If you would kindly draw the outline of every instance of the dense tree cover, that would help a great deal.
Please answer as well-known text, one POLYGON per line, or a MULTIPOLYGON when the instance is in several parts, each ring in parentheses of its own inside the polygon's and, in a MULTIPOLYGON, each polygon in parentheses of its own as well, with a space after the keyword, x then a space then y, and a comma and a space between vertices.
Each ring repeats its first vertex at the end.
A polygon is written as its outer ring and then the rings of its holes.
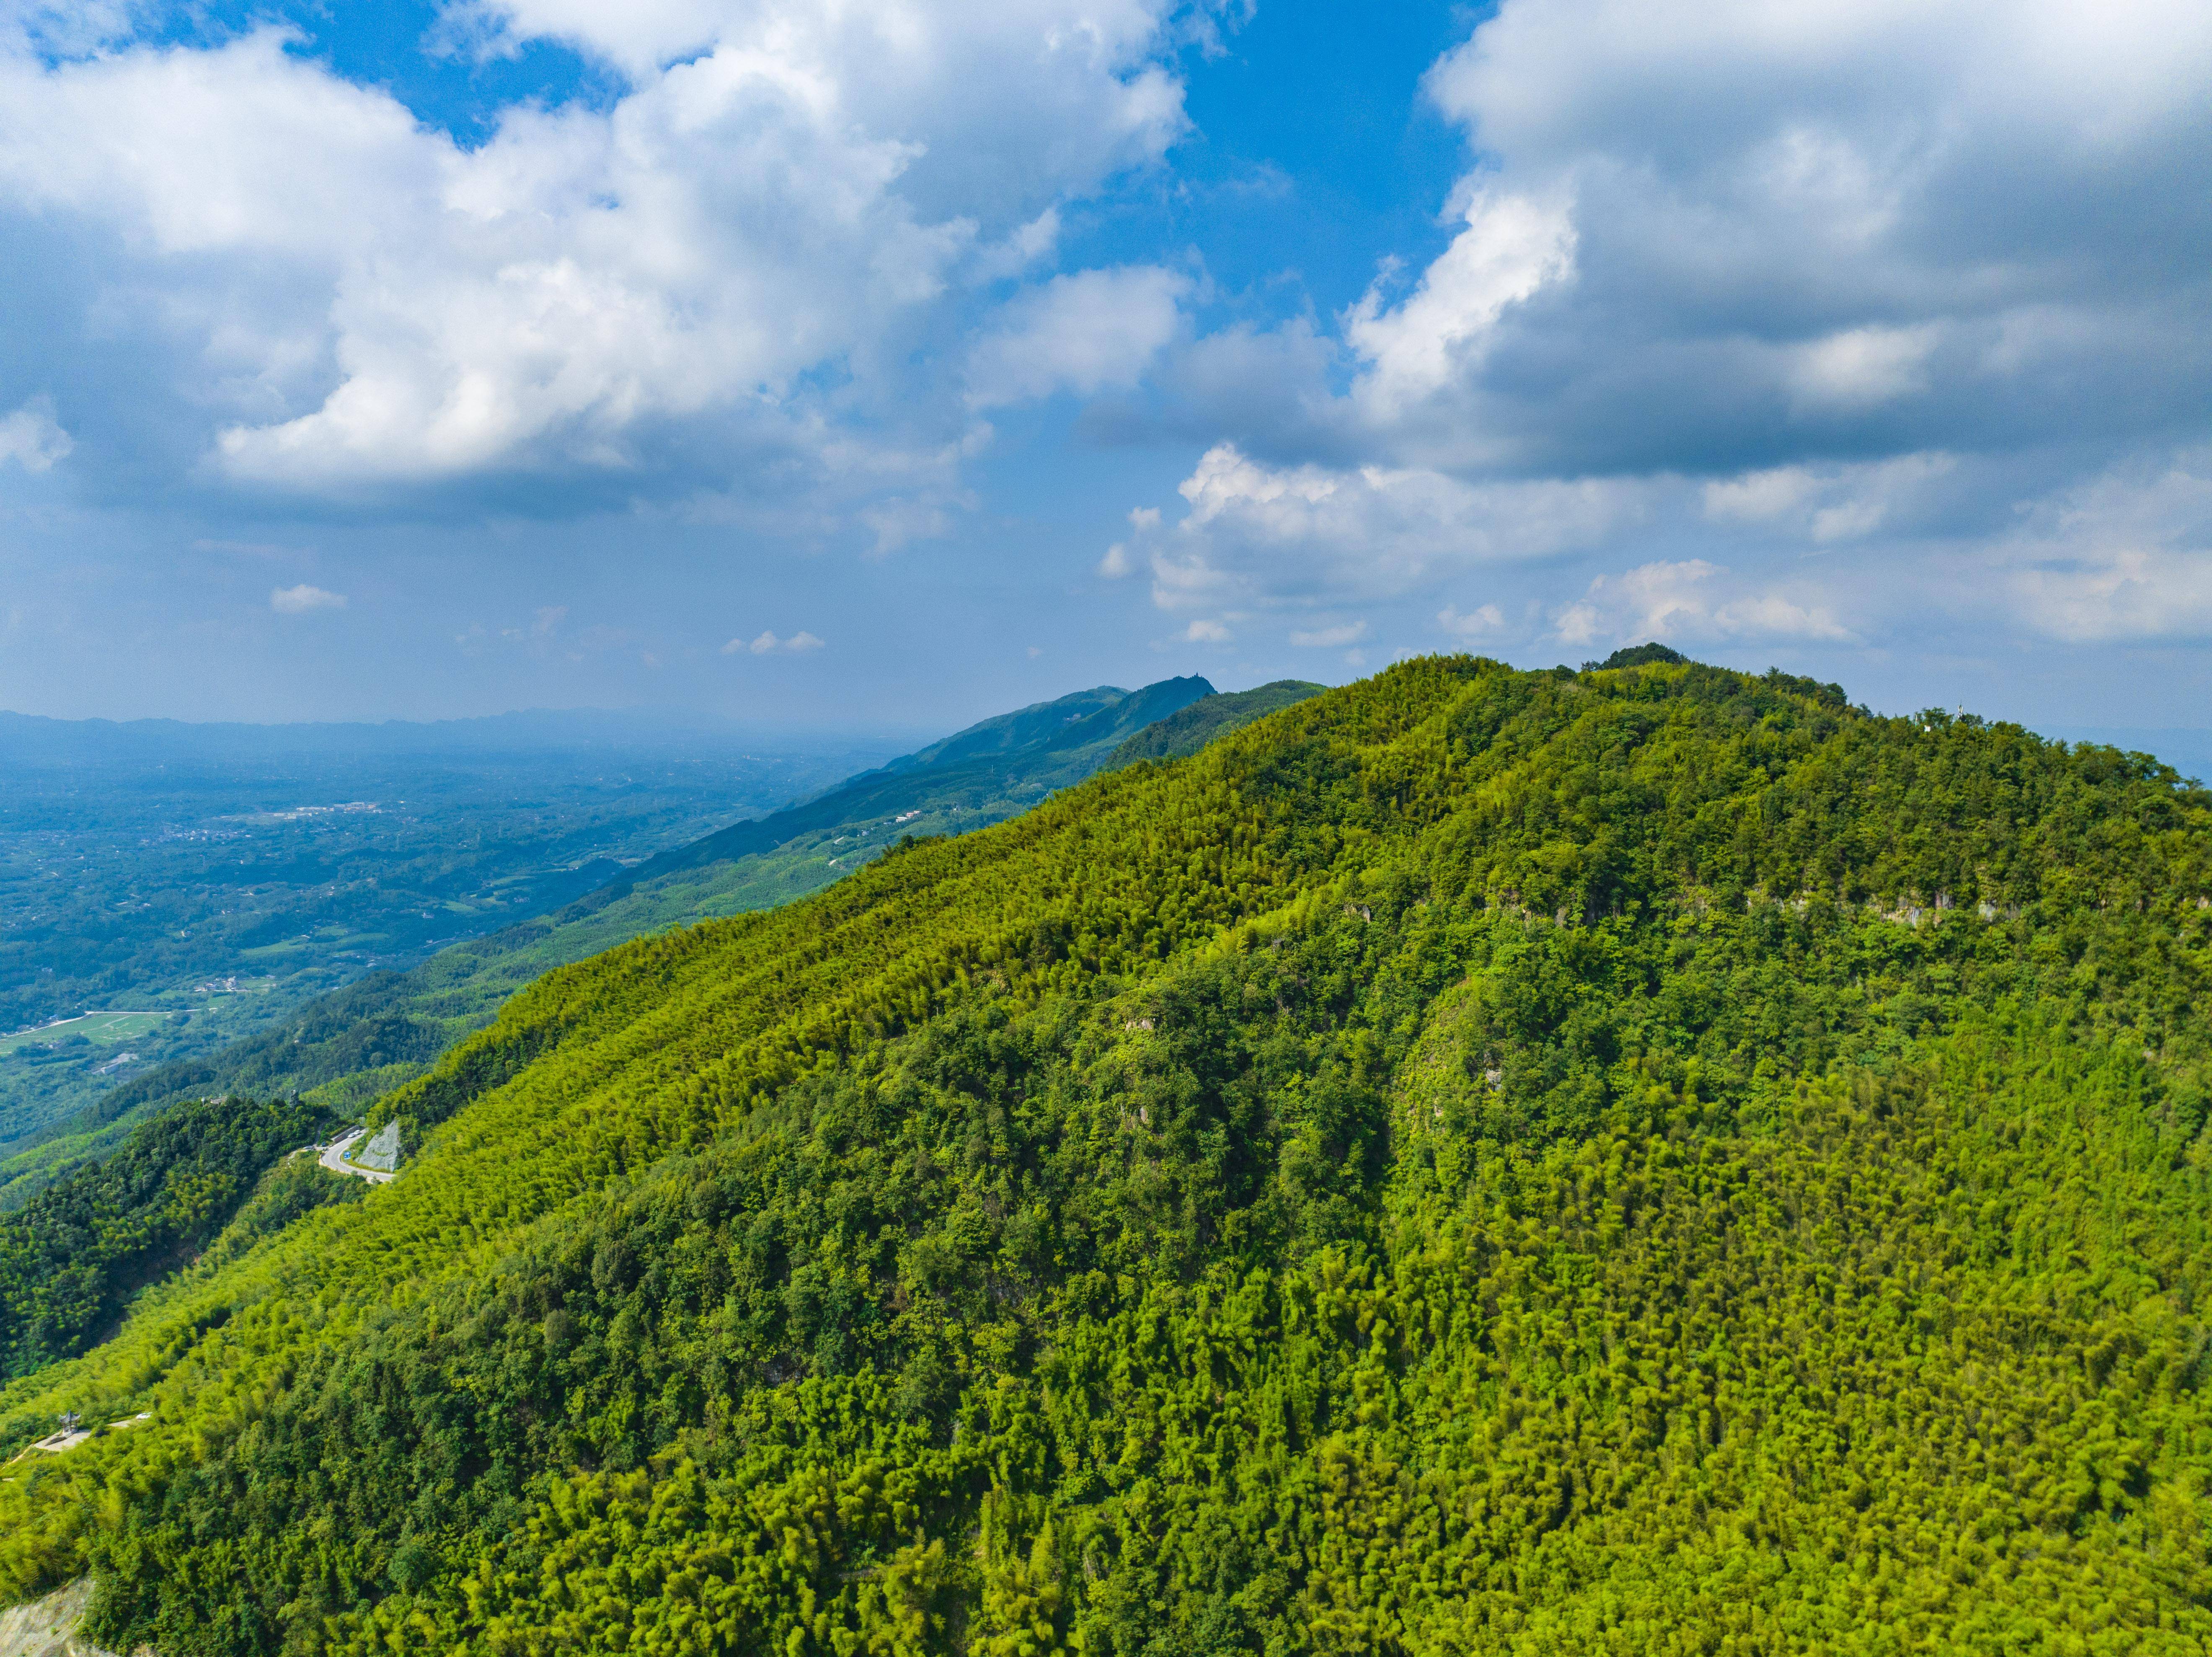
POLYGON ((178 1102, 163 1096, 125 1107, 114 1115, 88 1110, 64 1122, 52 1125, 31 1138, 27 1149, 0 1161, 0 1213, 19 1209, 37 1193, 80 1168, 96 1162, 117 1147, 137 1126, 178 1102))
POLYGON ((142 1123, 180 1102, 228 1093, 257 1096, 301 1094, 341 1114, 354 1114, 378 1093, 417 1076, 445 1049, 490 1021, 501 998, 553 963, 592 952, 581 946, 532 968, 527 952, 553 928, 542 922, 453 946, 406 973, 380 972, 310 1001, 263 1031, 206 1053, 167 1062, 110 1090, 73 1114, 26 1137, 21 1150, 0 1161, 0 1212, 17 1208, 58 1180, 106 1156, 142 1123))
MULTIPOLYGON (((309 1103, 227 1097, 189 1102, 136 1127, 114 1153, 46 1188, 17 1212, 0 1215, 0 1375, 16 1377, 81 1350, 102 1331, 112 1329, 130 1295, 200 1250, 226 1226, 270 1163, 330 1125, 326 1114, 309 1103)), ((296 1200, 276 1207, 264 1231, 279 1229, 303 1209, 296 1200)))
POLYGON ((0 1570, 19 1594, 95 1568, 100 1635, 183 1654, 414 1648, 476 1652, 2201 1651, 2212 1642, 2212 1413, 2204 1397, 2212 801, 2144 757, 2062 748, 1968 719, 1874 719, 1823 685, 1664 663, 1575 674, 1437 659, 1297 705, 1184 762, 1132 768, 987 834, 915 845, 799 906, 639 943, 554 974, 386 1105, 418 1150, 400 1181, 206 1261, 146 1301, 114 1342, 0 1394, 0 1429, 20 1439, 64 1405, 156 1418, 0 1481, 0 1570))
POLYGON ((1114 770, 1140 759, 1159 760, 1188 756, 1220 737, 1276 711, 1322 692, 1326 687, 1316 683, 1286 679, 1271 682, 1246 691, 1209 695, 1130 736, 1111 752, 1102 768, 1114 770))
POLYGON ((1181 732, 1180 753, 1287 703, 1280 685, 1221 698, 1202 677, 1168 679, 1133 692, 1105 686, 991 719, 797 804, 684 842, 550 913, 453 944, 406 971, 378 971, 297 1007, 254 1035, 152 1065, 68 1116, 25 1137, 15 1154, 0 1159, 0 1210, 18 1206, 58 1176, 104 1154, 154 1107, 213 1092, 307 1092, 333 1109, 349 1113, 421 1074, 441 1053, 489 1023, 509 996, 544 974, 641 936, 791 901, 839 878, 906 835, 967 832, 1004 820, 1094 773, 1125 736, 1200 697, 1208 719, 1181 732))
POLYGON ((1680 652, 1656 641, 1616 649, 1601 662, 1588 662, 1583 665, 1586 670, 1598 669, 1609 670, 1656 664, 1684 665, 1687 659, 1680 652))

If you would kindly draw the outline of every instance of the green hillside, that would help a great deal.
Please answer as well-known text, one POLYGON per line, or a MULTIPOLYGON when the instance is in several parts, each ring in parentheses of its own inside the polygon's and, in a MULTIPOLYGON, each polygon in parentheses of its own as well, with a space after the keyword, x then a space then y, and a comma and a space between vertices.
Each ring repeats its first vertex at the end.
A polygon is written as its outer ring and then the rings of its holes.
POLYGON ((0 1472, 0 1584, 18 1597, 95 1571, 93 1633, 111 1649, 227 1652, 2202 1652, 2212 1639, 2212 1410, 2205 1399, 2212 798, 2152 761, 1958 717, 1873 718, 1828 685, 1669 663, 1538 675, 1462 658, 1418 661, 1284 709, 1182 760, 1103 774, 986 832, 908 845, 803 901, 638 941, 550 974, 372 1114, 401 1120, 410 1156, 396 1182, 257 1237, 230 1235, 137 1306, 112 1341, 0 1392, 0 1437, 24 1444, 69 1407, 110 1430, 0 1472))
POLYGON ((118 1150, 42 1192, 0 1224, 0 1376, 16 1377, 82 1350, 105 1330, 112 1332, 132 1291, 171 1272, 213 1242, 256 1193, 280 1192, 253 1213, 244 1229, 252 1235, 279 1229, 319 1200, 349 1200, 362 1193, 358 1183, 323 1171, 306 1156, 281 1180, 264 1186, 262 1177, 272 1164, 332 1125, 323 1113, 299 1101, 191 1100, 136 1128, 118 1150))
POLYGON ((1216 738, 1253 720, 1322 692, 1327 687, 1310 682, 1280 679, 1243 692, 1217 695, 1199 701, 1127 737, 1107 758, 1102 769, 1116 769, 1141 759, 1160 760, 1191 755, 1216 738))
POLYGON ((1162 681, 1133 692, 1103 686, 985 720, 877 770, 860 774, 796 805, 682 843, 556 913, 452 945, 410 971, 378 973, 314 1000, 255 1035, 148 1071, 34 1137, 0 1163, 0 1211, 20 1206, 56 1180, 112 1152, 134 1128, 180 1096, 306 1091, 316 1105, 355 1113, 380 1093, 410 1080, 455 1042, 489 1023, 508 997, 545 973, 644 935, 787 901, 839 878, 905 836, 965 832, 1006 819, 1093 772, 1127 736, 1193 703, 1224 705, 1207 730, 1233 729, 1278 705, 1251 692, 1222 698, 1196 677, 1162 681))

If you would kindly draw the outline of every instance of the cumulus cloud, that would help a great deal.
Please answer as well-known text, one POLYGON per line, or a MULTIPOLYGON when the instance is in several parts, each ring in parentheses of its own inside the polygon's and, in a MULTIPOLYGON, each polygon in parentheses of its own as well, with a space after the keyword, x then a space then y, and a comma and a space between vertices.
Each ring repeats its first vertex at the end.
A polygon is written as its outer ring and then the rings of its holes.
POLYGON ((346 596, 301 582, 293 586, 272 589, 269 600, 271 608, 279 614, 301 615, 319 610, 345 608, 347 601, 346 596))
POLYGON ((1850 636, 1823 602, 1729 580, 1731 571, 1703 560, 1646 562, 1616 576, 1599 576, 1581 600, 1559 610, 1553 617, 1555 636, 1565 645, 1594 646, 1644 639, 1697 642, 1736 639, 1841 640, 1850 636))
POLYGON ((1012 0, 992 8, 797 0, 455 0, 442 25, 456 51, 520 54, 554 41, 591 61, 604 100, 509 107, 464 146, 378 88, 346 83, 276 27, 185 46, 133 35, 142 14, 100 3, 17 9, 0 29, 0 231, 19 325, 0 373, 0 461, 96 487, 278 495, 319 523, 352 510, 646 511, 816 546, 842 535, 881 553, 957 533, 996 411, 1050 398, 1092 400, 1075 430, 1098 438, 1149 420, 1187 445, 1182 490, 1098 536, 1100 577, 1143 574, 1176 626, 1329 636, 1382 604, 1466 641, 1666 627, 1684 639, 1876 640, 1915 609, 2079 642, 2205 636, 2203 387, 2212 380, 2211 11, 2172 0, 2031 1, 1503 0, 1430 70, 1424 95, 1467 133, 1474 158, 1440 209, 1441 252, 1392 259, 1343 307, 1221 290, 1184 250, 1127 251, 1114 266, 1060 271, 1066 245, 1099 246, 1097 201, 1188 130, 1174 53, 1200 21, 1176 0, 1012 0))
POLYGON ((1467 227, 1423 275, 1414 293, 1398 305, 1385 309, 1379 284, 1370 289, 1346 318, 1346 336, 1365 365, 1357 392, 1372 418, 1385 423, 1454 386, 1482 367, 1504 313, 1548 285, 1562 283, 1572 277, 1577 237, 1565 201, 1486 190, 1474 191, 1465 210, 1467 227))
POLYGON ((917 540, 938 538, 946 534, 951 527, 951 517, 944 501, 931 499, 892 498, 863 508, 857 513, 858 520, 874 534, 871 552, 880 557, 917 540))
POLYGON ((1957 470, 1957 457, 1941 452, 1904 455, 1887 461, 1857 464, 1812 466, 1798 464, 1754 470, 1708 482, 1702 488, 1703 514, 1710 522, 1746 524, 1781 530, 1822 546, 1863 538, 1886 526, 1916 519, 1947 494, 1943 487, 1957 470))
POLYGON ((1462 612, 1454 606, 1447 604, 1437 616, 1437 623, 1449 634, 1462 640, 1474 640, 1498 634, 1505 626, 1505 617, 1497 604, 1484 604, 1469 611, 1462 612))
POLYGON ((56 422, 51 401, 40 398, 0 418, 0 463, 13 462, 27 472, 42 473, 69 455, 75 446, 70 435, 56 422))
POLYGON ((1337 606, 1419 595, 1453 637, 1498 639, 1531 599, 1563 640, 1667 630, 1684 639, 1869 640, 1937 613, 2080 640, 2197 635, 2204 540, 2127 517, 2117 495, 2160 492, 2142 480, 2202 434, 2203 388, 2212 376, 2212 133, 2201 92, 2212 80, 2212 10, 2154 0, 2097 7, 1842 0, 1505 0, 1426 76, 1425 95, 1468 134, 1476 159, 1444 205, 1449 245, 1418 267, 1389 259, 1328 339, 1304 316, 1267 330, 1243 325, 1169 349, 1161 376, 1206 437, 1176 524, 1127 542, 1124 559, 1148 558, 1162 607, 1337 606), (1551 559, 1555 576, 1515 576, 1516 603, 1443 604, 1462 571, 1551 559))
POLYGON ((2212 548, 2182 552, 2141 548, 2116 550, 2082 561, 2040 565, 2016 572, 2010 584, 2027 619, 2041 632, 2071 643, 2103 643, 2212 637, 2212 548))
POLYGON ((1929 389, 1929 359, 1939 341, 1941 331, 1933 324, 1907 328, 1867 326, 1848 329, 1796 348, 1789 378, 1792 404, 1798 411, 1859 413, 1929 389))
POLYGON ((1086 395, 1105 389, 1133 387, 1179 329, 1182 303, 1194 286, 1187 276, 1155 265, 1084 271, 1060 276, 1006 305, 991 332, 975 343, 968 367, 970 404, 984 408, 1044 398, 1063 389, 1086 395))
POLYGON ((1261 602, 1304 603, 1395 596, 1468 564, 1543 558, 1594 545, 1641 511, 1645 491, 1634 484, 1589 479, 1470 484, 1431 470, 1267 465, 1224 443, 1208 451, 1179 488, 1188 511, 1152 550, 1155 601, 1164 608, 1205 606, 1229 597, 1261 602))
MULTIPOLYGON (((1184 126, 1181 83, 1164 64, 1170 0, 1026 0, 956 10, 903 0, 859 9, 809 0, 650 3, 615 13, 560 0, 464 4, 448 20, 475 51, 558 40, 610 66, 623 88, 608 107, 510 107, 482 145, 465 150, 379 89, 345 83, 265 27, 207 50, 118 42, 83 57, 0 50, 0 236, 71 234, 109 250, 108 325, 140 327, 166 348, 145 357, 178 411, 214 411, 196 440, 210 480, 352 501, 520 473, 611 477, 622 495, 680 495, 707 483, 807 474, 860 495, 910 487, 884 470, 945 473, 957 459, 961 400, 930 385, 920 345, 969 331, 978 288, 1052 251, 1060 203, 1159 157, 1184 126)), ((1044 288, 1034 321, 1061 324, 1055 367, 1073 385, 1113 383, 1116 341, 1079 327, 1089 289, 1044 288)))
POLYGON ((1812 0, 1779 12, 1765 0, 1508 0, 1430 72, 1428 94, 1468 130, 1486 159, 1465 188, 1468 226, 1395 307, 1370 298, 1347 321, 1347 339, 1367 361, 1364 412, 1396 461, 1571 470, 1730 472, 1778 460, 1987 447, 2179 427, 2197 416, 2207 361, 2212 201, 2179 182, 2212 173, 2212 132, 2200 95, 2212 73, 2212 12, 2151 0, 2085 9, 2055 0, 2000 9, 1966 0, 1914 5, 1812 0))

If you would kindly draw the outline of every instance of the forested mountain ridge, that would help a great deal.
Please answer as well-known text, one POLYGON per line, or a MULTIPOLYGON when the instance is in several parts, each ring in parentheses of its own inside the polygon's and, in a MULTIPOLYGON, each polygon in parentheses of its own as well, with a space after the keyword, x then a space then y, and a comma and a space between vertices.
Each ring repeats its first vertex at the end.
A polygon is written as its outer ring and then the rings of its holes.
MULTIPOLYGON (((36 1196, 22 1212, 0 1220, 0 1376, 13 1378, 77 1353, 101 1328, 112 1328, 131 1291, 165 1275, 222 1234, 274 1162, 332 1125, 326 1114, 301 1102, 223 1098, 187 1102, 137 1130, 114 1154, 36 1196)), ((276 1224, 261 1214, 246 1228, 256 1235, 277 1229, 318 1200, 348 1199, 361 1193, 355 1183, 319 1172, 309 1159, 283 1184, 276 1224)))
POLYGON ((942 819, 965 812, 983 812, 982 822, 1009 813, 1001 803, 1027 805, 1090 775, 1123 740, 1217 694, 1206 678, 1194 676, 1161 681, 1134 692, 1103 686, 982 721, 936 744, 848 780, 823 795, 762 819, 740 822, 651 859, 636 871, 637 881, 772 850, 798 836, 907 811, 942 819))
POLYGON ((1069 754, 1115 743, 1218 692, 1200 675, 1158 681, 1133 693, 1113 686, 1099 686, 980 721, 910 755, 888 761, 880 770, 893 774, 916 771, 973 760, 1048 751, 1069 754))
POLYGON ((385 1105, 417 1152, 397 1183, 210 1259, 142 1307, 114 1342, 0 1393, 0 1429, 20 1443, 64 1407, 150 1422, 13 1468, 0 1487, 0 1574, 16 1594, 96 1570, 95 1633, 163 1651, 1445 1651, 1878 1649, 2199 1651, 2212 1636, 2212 1418, 2203 1395, 2212 800, 2152 762, 1960 719, 1876 719, 1823 685, 1676 664, 1536 675, 1466 659, 1419 661, 1278 713, 1187 759, 1103 775, 985 833, 909 847, 803 902, 634 944, 553 974, 385 1105))
POLYGON ((376 973, 304 1005, 266 1029, 222 1047, 153 1067, 24 1142, 23 1149, 0 1162, 0 1213, 18 1206, 54 1180, 108 1153, 137 1126, 180 1096, 310 1092, 313 1102, 342 1114, 411 1078, 455 1041, 488 1023, 507 997, 544 973, 644 934, 787 901, 830 883, 906 834, 963 832, 1002 820, 1094 771, 1125 737, 1177 710, 1207 709, 1203 735, 1215 735, 1283 704, 1276 688, 1223 697, 1196 677, 1164 680, 1133 691, 1103 686, 992 718, 767 815, 685 840, 624 872, 602 871, 596 890, 559 910, 455 944, 405 971, 376 973))
MULTIPOLYGON (((115 1094, 112 1121, 52 1142, 51 1157, 20 1156, 0 1165, 16 1178, 0 1187, 0 1378, 76 1356, 113 1321, 127 1296, 206 1247, 244 1210, 240 1235, 255 1238, 322 1201, 357 1199, 360 1187, 302 1162, 264 1181, 262 1174, 310 1135, 335 1131, 350 1103, 404 1082, 453 1041, 490 1019, 499 1002, 543 970, 665 927, 669 909, 708 900, 719 889, 711 876, 694 885, 674 877, 452 949, 405 974, 382 974, 316 1001, 275 1029, 194 1063, 167 1065, 115 1094), (187 1086, 214 1091, 178 1102, 173 1096, 187 1086)), ((894 800, 926 827, 1010 810, 1008 791, 1044 790, 1097 768, 1102 756, 1134 726, 1139 741, 1162 709, 1206 713, 1199 725, 1184 720, 1165 739, 1184 751, 1321 687, 1279 685, 1225 697, 1195 678, 1166 680, 1133 693, 1104 686, 981 722, 885 768, 848 780, 812 804, 781 812, 772 841, 788 839, 795 819, 836 827, 882 805, 877 789, 895 771, 894 800), (989 790, 977 793, 978 760, 988 761, 989 790)))
POLYGON ((1107 757, 1102 768, 1114 769, 1141 759, 1167 759, 1191 755, 1218 737, 1254 719, 1322 692, 1327 687, 1310 682, 1281 679, 1243 692, 1218 694, 1200 699, 1127 737, 1107 757))

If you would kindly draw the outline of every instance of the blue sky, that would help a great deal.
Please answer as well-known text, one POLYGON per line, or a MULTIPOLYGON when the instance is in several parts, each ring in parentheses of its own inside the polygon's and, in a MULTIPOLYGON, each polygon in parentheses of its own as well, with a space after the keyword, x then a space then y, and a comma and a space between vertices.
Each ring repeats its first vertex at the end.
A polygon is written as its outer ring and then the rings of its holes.
POLYGON ((1706 659, 1817 673, 1882 708, 1957 704, 2051 727, 2203 727, 2212 670, 2212 15, 2203 6, 1510 0, 1499 8, 1042 0, 982 5, 646 0, 484 0, 388 6, 0 4, 0 706, 49 714, 253 719, 437 717, 532 706, 681 706, 787 725, 934 729, 1083 685, 1202 671, 1226 689, 1286 674, 1341 682, 1407 653, 1467 648, 1538 665, 1657 636, 1706 659))

